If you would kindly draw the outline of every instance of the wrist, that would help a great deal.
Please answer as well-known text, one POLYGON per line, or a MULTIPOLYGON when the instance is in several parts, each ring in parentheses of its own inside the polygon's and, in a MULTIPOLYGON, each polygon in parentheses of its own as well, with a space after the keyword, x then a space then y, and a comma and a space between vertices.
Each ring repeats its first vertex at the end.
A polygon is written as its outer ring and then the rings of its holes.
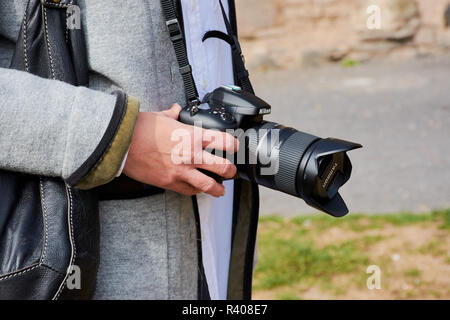
POLYGON ((121 172, 126 161, 128 152, 134 132, 134 130, 139 112, 139 101, 131 96, 128 96, 126 102, 126 109, 120 124, 108 150, 104 154, 103 158, 90 173, 83 178, 76 186, 80 189, 90 189, 109 182, 115 178, 121 172))

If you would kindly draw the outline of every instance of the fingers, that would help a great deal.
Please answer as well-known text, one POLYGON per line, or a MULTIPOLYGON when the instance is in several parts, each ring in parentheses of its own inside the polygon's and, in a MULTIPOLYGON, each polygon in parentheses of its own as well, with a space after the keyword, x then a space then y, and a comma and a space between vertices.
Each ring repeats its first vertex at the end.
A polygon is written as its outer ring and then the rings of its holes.
POLYGON ((223 196, 225 194, 225 190, 224 186, 216 181, 212 178, 206 175, 195 169, 190 169, 186 174, 184 178, 185 182, 186 182, 196 189, 200 191, 211 195, 217 197, 223 196))
POLYGON ((217 174, 222 177, 229 179, 233 178, 236 174, 237 169, 235 165, 230 161, 228 159, 216 156, 206 151, 203 151, 202 156, 202 162, 196 166, 196 167, 210 171, 217 174))
POLYGON ((191 185, 187 183, 181 181, 174 184, 174 185, 172 190, 178 193, 182 194, 186 196, 192 196, 202 192, 191 185))
POLYGON ((212 130, 203 130, 202 141, 202 147, 204 148, 220 150, 231 153, 237 152, 239 147, 239 141, 229 133, 212 130))
POLYGON ((179 116, 179 114, 182 109, 182 107, 181 106, 177 104, 173 104, 171 108, 167 110, 161 112, 166 116, 169 117, 175 120, 177 120, 179 116))

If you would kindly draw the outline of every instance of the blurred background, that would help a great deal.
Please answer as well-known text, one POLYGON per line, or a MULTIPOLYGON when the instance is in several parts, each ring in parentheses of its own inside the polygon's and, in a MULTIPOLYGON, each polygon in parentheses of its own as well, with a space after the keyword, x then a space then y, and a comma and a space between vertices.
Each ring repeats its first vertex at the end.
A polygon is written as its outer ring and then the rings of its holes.
POLYGON ((269 119, 323 137, 334 137, 361 143, 365 148, 349 152, 353 165, 352 179, 340 190, 351 212, 342 219, 331 218, 309 207, 301 200, 261 187, 261 220, 258 237, 259 261, 255 275, 254 298, 280 299, 339 298, 432 299, 450 299, 450 0, 237 0, 238 24, 242 47, 256 92, 273 106, 269 119), (371 264, 381 269, 381 289, 368 290, 367 279, 371 274, 366 272, 371 264))

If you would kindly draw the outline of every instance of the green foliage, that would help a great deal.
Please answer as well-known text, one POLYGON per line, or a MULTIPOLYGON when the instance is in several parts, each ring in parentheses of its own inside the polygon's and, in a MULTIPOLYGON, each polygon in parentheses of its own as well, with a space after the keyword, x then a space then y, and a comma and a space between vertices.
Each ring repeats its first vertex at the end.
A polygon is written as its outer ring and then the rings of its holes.
POLYGON ((369 247, 370 246, 374 244, 379 242, 385 238, 379 235, 374 235, 376 236, 364 236, 361 240, 361 244, 363 248, 369 247))
POLYGON ((413 268, 414 269, 409 269, 404 271, 404 275, 408 277, 419 277, 421 273, 420 270, 413 268))
POLYGON ((418 252, 422 254, 428 254, 436 257, 448 254, 448 249, 444 243, 438 239, 437 240, 433 240, 427 243, 421 247, 419 248, 418 252))
POLYGON ((341 66, 344 67, 353 67, 358 66, 362 63, 359 61, 355 60, 347 58, 347 59, 342 60, 341 62, 341 66))
MULTIPOLYGON (((358 213, 348 215, 342 218, 337 218, 322 214, 306 215, 296 217, 291 219, 291 222, 298 225, 303 225, 308 221, 314 224, 314 228, 319 231, 321 231, 333 227, 342 227, 347 228, 353 231, 364 231, 370 229, 380 229, 388 223, 397 226, 401 226, 414 224, 433 221, 438 221, 443 223, 441 228, 446 229, 450 229, 450 209, 444 209, 442 210, 436 210, 430 213, 418 213, 404 212, 389 214, 380 214, 370 215, 358 213)), ((280 223, 282 218, 277 217, 280 223)), ((265 217, 266 220, 271 218, 265 217)))
POLYGON ((285 220, 281 217, 279 216, 275 216, 269 215, 271 216, 264 216, 260 217, 259 221, 260 223, 273 222, 277 223, 281 223, 285 220))
POLYGON ((450 228, 450 209, 445 209, 443 210, 436 210, 432 212, 433 219, 438 220, 438 219, 442 219, 443 220, 443 224, 441 225, 441 229, 445 229, 449 230, 450 228))
MULTIPOLYGON (((439 224, 441 229, 450 229, 450 209, 444 209, 425 214, 419 214, 407 212, 392 214, 369 215, 361 214, 351 214, 339 219, 323 214, 304 215, 291 218, 285 218, 277 216, 261 216, 258 241, 259 254, 257 268, 255 273, 254 286, 255 290, 266 290, 280 287, 284 288, 277 294, 277 298, 288 299, 299 299, 298 294, 312 285, 318 284, 322 288, 329 291, 333 291, 337 294, 343 290, 340 285, 335 285, 332 280, 335 276, 351 274, 355 285, 364 287, 367 276, 365 272, 367 266, 373 262, 368 256, 371 247, 387 238, 376 234, 376 230, 381 229, 388 225, 398 227, 420 224, 429 226, 439 224), (318 242, 330 228, 337 228, 338 232, 353 231, 352 241, 344 237, 339 241, 328 240, 318 242), (362 231, 369 231, 368 235, 362 231)), ((448 260, 447 249, 439 239, 435 239, 420 248, 418 252, 443 257, 448 260)), ((411 278, 419 278, 421 274, 419 269, 409 269, 404 271, 403 276, 411 278)), ((387 261, 377 260, 377 264, 381 265, 384 269, 389 270, 386 266, 392 262, 388 256, 387 261)), ((386 270, 385 276, 389 275, 386 270)))
POLYGON ((283 300, 300 300, 300 297, 297 295, 293 293, 289 292, 285 293, 282 293, 278 295, 278 299, 283 300))
POLYGON ((347 242, 339 244, 334 244, 319 248, 302 236, 292 237, 285 239, 286 235, 281 229, 279 232, 267 232, 257 245, 262 249, 259 252, 259 259, 257 269, 257 275, 255 285, 257 288, 266 289, 298 282, 305 279, 312 278, 326 280, 337 274, 352 272, 368 261, 367 257, 359 250, 354 242, 347 242))

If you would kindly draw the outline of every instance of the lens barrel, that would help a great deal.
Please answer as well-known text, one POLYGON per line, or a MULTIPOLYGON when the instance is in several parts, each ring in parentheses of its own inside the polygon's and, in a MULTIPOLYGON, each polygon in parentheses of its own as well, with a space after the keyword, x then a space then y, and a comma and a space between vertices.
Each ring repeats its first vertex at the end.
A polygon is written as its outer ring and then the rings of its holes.
POLYGON ((261 121, 237 138, 246 146, 245 151, 246 162, 236 161, 240 177, 267 187, 287 193, 303 199, 310 205, 331 215, 341 217, 348 213, 348 209, 338 191, 341 186, 349 179, 352 167, 346 152, 363 146, 347 141, 329 138, 325 139, 312 135, 272 122, 261 121))

